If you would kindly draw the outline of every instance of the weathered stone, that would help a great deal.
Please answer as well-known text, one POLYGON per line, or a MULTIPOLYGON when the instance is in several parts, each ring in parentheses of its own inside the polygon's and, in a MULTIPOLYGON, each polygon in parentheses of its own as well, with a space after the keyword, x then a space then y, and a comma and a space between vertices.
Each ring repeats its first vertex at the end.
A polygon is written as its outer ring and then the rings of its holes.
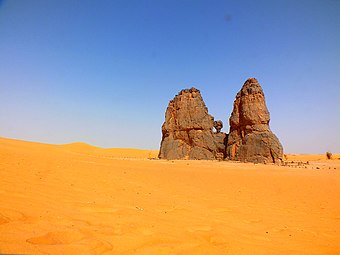
MULTIPOLYGON (((162 159, 205 159, 207 160, 216 159, 217 153, 222 153, 224 158, 225 152, 225 140, 226 134, 220 132, 222 123, 218 123, 216 130, 217 133, 213 133, 214 119, 208 112, 208 110, 201 96, 200 91, 195 88, 183 90, 170 101, 165 115, 165 121, 162 127, 162 138, 159 156, 162 159)), ((218 154, 219 159, 222 154, 218 154)))
POLYGON ((214 121, 214 127, 216 131, 216 133, 220 133, 220 132, 223 127, 223 122, 220 120, 216 120, 218 121, 214 121))
POLYGON ((229 159, 233 160, 237 160, 245 162, 270 163, 276 163, 280 164, 282 160, 283 154, 282 146, 276 136, 272 132, 269 127, 270 116, 266 105, 263 91, 258 81, 254 78, 249 78, 244 84, 242 88, 238 93, 234 102, 233 110, 229 120, 230 124, 230 131, 228 137, 227 148, 226 152, 229 159))
POLYGON ((218 153, 222 153, 223 154, 223 158, 225 157, 228 134, 221 132, 217 133, 214 133, 213 135, 216 148, 216 152, 218 153))

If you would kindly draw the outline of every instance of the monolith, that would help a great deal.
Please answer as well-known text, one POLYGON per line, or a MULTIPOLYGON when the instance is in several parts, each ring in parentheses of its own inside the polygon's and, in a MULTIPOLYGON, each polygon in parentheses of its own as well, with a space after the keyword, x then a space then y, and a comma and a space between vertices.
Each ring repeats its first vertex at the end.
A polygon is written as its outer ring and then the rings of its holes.
POLYGON ((277 137, 272 132, 269 127, 270 115, 267 108, 263 91, 258 81, 254 78, 251 78, 246 81, 241 89, 237 94, 229 121, 230 127, 230 131, 228 137, 227 148, 226 152, 227 156, 230 160, 238 160, 243 162, 266 163, 274 163, 281 164, 283 152, 282 146, 277 137))
POLYGON ((162 139, 160 149, 159 158, 164 159, 203 159, 207 160, 216 159, 224 159, 225 155, 225 148, 226 134, 221 132, 220 131, 223 125, 222 122, 214 122, 214 118, 210 115, 199 90, 195 88, 185 89, 179 92, 174 99, 170 101, 165 114, 165 120, 162 126, 162 139), (214 124, 216 128, 216 132, 213 132, 214 124))

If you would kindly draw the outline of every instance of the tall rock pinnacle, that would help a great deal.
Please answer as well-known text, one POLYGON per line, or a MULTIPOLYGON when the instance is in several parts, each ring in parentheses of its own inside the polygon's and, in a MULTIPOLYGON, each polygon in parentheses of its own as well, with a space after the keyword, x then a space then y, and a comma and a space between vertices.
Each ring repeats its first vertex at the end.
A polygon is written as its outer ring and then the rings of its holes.
POLYGON ((181 90, 178 95, 176 95, 174 99, 170 101, 166 111, 164 124, 162 126, 162 138, 159 156, 162 159, 223 159, 225 155, 225 146, 226 134, 219 131, 223 125, 221 121, 214 121, 213 117, 209 115, 208 110, 203 100, 199 90, 195 88, 181 90), (213 133, 213 126, 216 130, 216 133, 213 133))
POLYGON ((245 162, 271 163, 275 163, 279 164, 282 160, 283 152, 282 146, 277 137, 272 132, 269 127, 270 116, 266 105, 263 91, 258 81, 254 78, 249 78, 238 93, 234 102, 233 110, 229 120, 230 130, 228 138, 226 154, 229 159, 233 160, 237 160, 245 162))

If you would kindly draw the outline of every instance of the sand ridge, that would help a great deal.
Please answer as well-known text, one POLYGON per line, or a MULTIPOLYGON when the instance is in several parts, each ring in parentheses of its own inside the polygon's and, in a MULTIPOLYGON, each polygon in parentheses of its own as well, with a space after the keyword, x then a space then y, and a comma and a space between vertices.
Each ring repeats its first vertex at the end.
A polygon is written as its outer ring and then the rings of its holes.
MULTIPOLYGON (((150 151, 127 149, 103 149, 84 144, 50 145, 0 138, 0 253, 39 254, 241 254, 336 254, 340 252, 340 162, 337 155, 333 155, 333 160, 322 159, 323 155, 309 157, 305 155, 288 155, 288 160, 310 161, 305 168, 230 162, 206 161, 182 161, 148 160, 150 151)), ((157 151, 151 151, 151 157, 157 156, 157 151)))
POLYGON ((115 158, 120 158, 118 159, 127 158, 150 159, 158 157, 158 150, 145 150, 129 148, 104 148, 96 147, 85 143, 79 142, 74 143, 61 145, 58 146, 62 149, 69 152, 85 154, 89 156, 97 156, 115 158))

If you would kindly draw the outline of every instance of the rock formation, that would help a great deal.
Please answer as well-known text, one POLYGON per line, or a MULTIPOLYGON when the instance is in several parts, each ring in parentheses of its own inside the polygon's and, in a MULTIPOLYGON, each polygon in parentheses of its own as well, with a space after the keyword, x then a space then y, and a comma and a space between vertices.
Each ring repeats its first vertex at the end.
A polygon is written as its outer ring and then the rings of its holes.
POLYGON ((162 126, 162 138, 159 156, 162 159, 223 159, 225 156, 225 146, 226 134, 221 132, 220 131, 223 125, 221 121, 214 122, 214 118, 208 114, 208 110, 203 100, 199 90, 195 88, 181 90, 178 95, 176 95, 174 99, 170 101, 166 111, 164 124, 162 126), (216 133, 213 133, 213 128, 215 125, 216 133))
POLYGON ((217 148, 216 149, 215 158, 218 160, 224 160, 224 159, 226 155, 226 147, 228 135, 222 132, 220 132, 223 127, 223 122, 220 120, 216 120, 218 121, 214 121, 214 127, 216 132, 213 134, 215 143, 217 148))
POLYGON ((272 132, 269 127, 270 116, 265 101, 264 93, 258 81, 254 78, 250 78, 244 84, 242 88, 238 93, 234 102, 233 110, 229 120, 230 126, 230 130, 229 135, 221 132, 223 125, 222 121, 214 121, 214 118, 210 115, 199 91, 195 88, 182 90, 174 99, 170 101, 165 116, 165 121, 162 127, 162 138, 159 158, 164 159, 215 159, 222 160, 226 157, 231 160, 238 160, 243 162, 272 163, 280 164, 282 160, 283 152, 282 146, 277 138, 272 132))
POLYGON ((245 162, 270 163, 276 163, 280 164, 282 160, 283 150, 278 138, 273 134, 269 127, 270 116, 266 105, 263 91, 258 81, 254 78, 249 78, 244 84, 242 88, 238 93, 234 102, 233 110, 229 120, 230 126, 230 131, 228 137, 227 148, 226 153, 228 158, 232 160, 237 160, 245 162))

